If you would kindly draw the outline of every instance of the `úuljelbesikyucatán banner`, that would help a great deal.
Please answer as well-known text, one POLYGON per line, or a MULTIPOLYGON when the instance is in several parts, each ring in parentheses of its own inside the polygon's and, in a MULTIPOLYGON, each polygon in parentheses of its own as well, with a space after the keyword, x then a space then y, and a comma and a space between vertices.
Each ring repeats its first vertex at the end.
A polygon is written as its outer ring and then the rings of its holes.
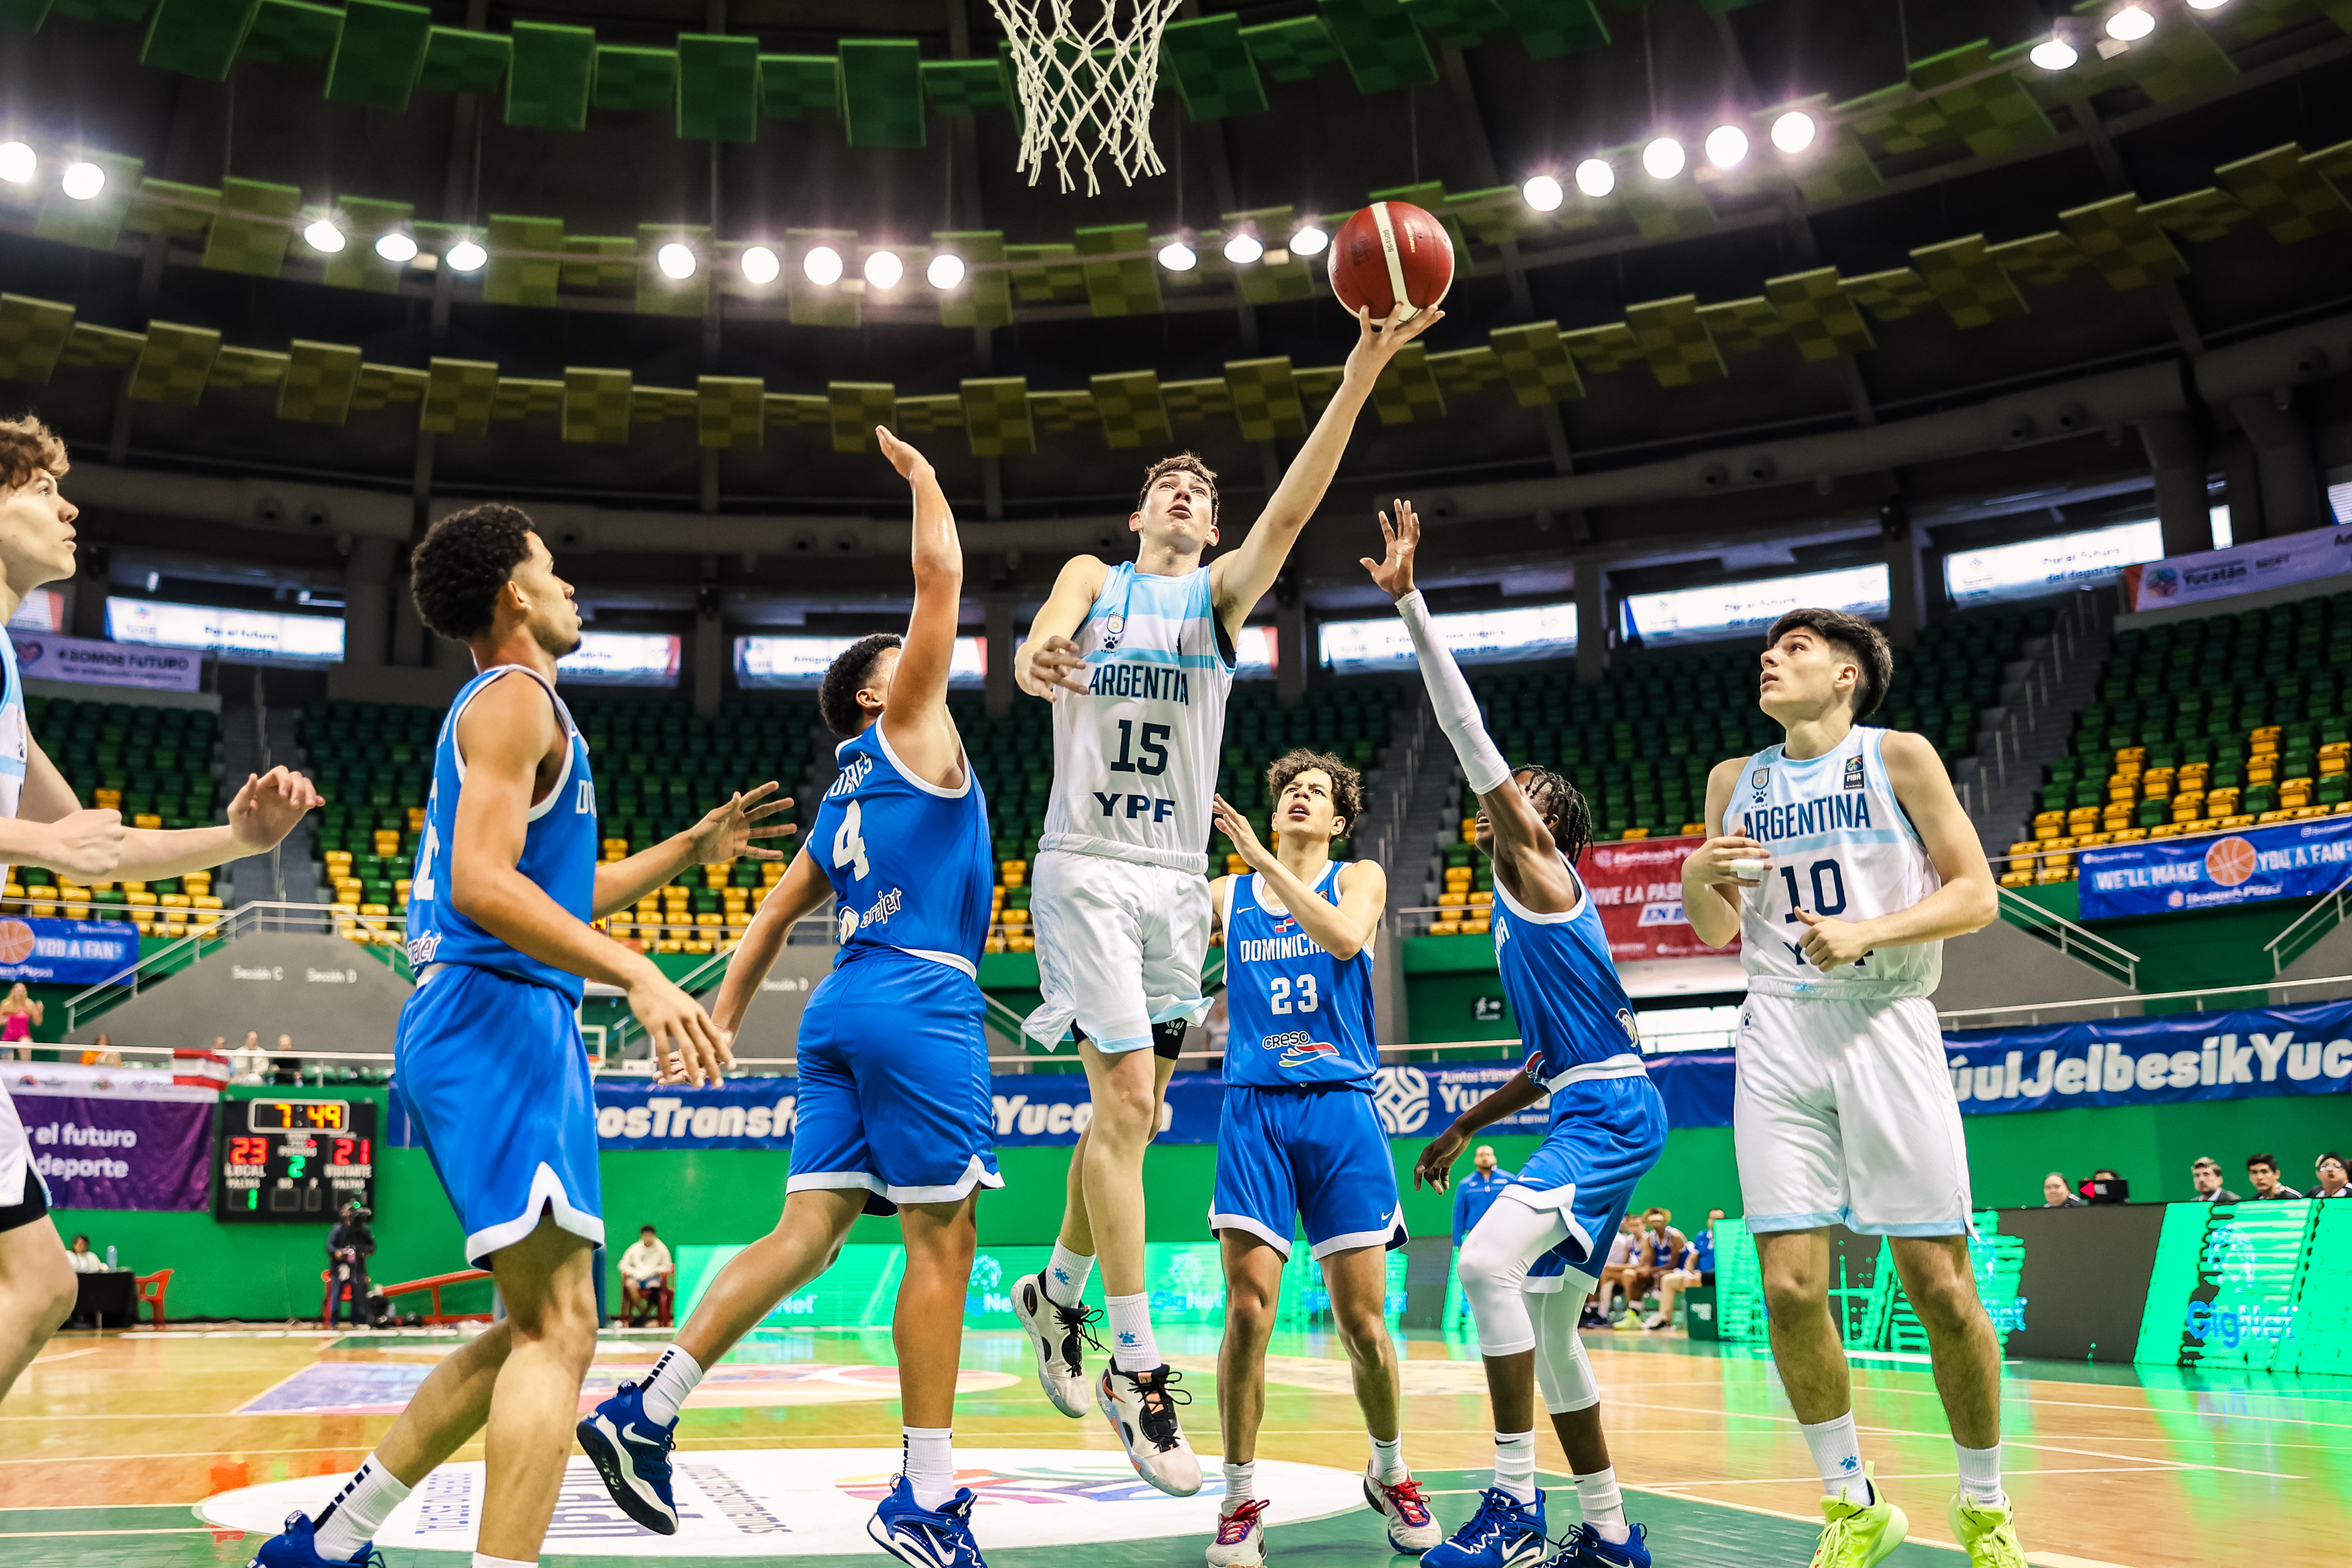
POLYGON ((2095 1020, 2035 1028, 1959 1031, 1945 1035, 1948 1068, 1963 1113, 1980 1114, 2082 1106, 2100 1107, 2343 1092, 2352 1086, 2352 1003, 2330 1003, 2095 1020))
POLYGON ((2206 601, 2352 571, 2352 528, 2327 527, 2223 549, 2172 557, 2125 568, 2122 580, 2125 601, 2130 611, 2146 611, 2206 601))
POLYGON ((2326 894, 2352 872, 2352 817, 2331 816, 2272 824, 2222 836, 2142 841, 2081 851, 2077 857, 2081 917, 2095 920, 2326 894))
POLYGON ((1716 956, 1738 952, 1738 939, 1719 949, 1703 945, 1685 916, 1680 876, 1683 861, 1705 841, 1694 836, 1618 841, 1591 846, 1577 866, 1601 914, 1613 961, 1716 956))
POLYGON ((197 650, 144 646, 12 630, 9 633, 21 675, 31 678, 190 692, 199 690, 203 653, 197 650))
POLYGON ((12 1064, 4 1080, 27 1138, 33 1168, 42 1176, 53 1208, 203 1211, 210 1207, 210 1158, 216 1090, 174 1083, 171 1072, 53 1064, 12 1064))
POLYGON ((31 983, 98 984, 110 979, 138 963, 138 932, 130 923, 11 917, 0 920, 0 985, 21 981, 31 983))

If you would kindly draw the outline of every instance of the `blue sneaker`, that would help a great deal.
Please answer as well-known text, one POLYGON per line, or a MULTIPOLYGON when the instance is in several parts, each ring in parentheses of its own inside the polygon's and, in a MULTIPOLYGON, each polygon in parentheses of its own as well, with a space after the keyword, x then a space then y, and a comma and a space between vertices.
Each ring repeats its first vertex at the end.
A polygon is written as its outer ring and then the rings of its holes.
MULTIPOLYGON (((337 1561, 322 1557, 316 1549, 314 1539, 316 1522, 307 1514, 297 1512, 289 1516, 280 1533, 265 1542, 249 1561, 246 1568, 338 1568, 337 1561)), ((383 1557, 370 1542, 364 1542, 348 1562, 361 1568, 383 1568, 383 1557)))
POLYGON ((961 1489, 937 1511, 922 1509, 915 1500, 910 1482, 901 1474, 867 1523, 867 1533, 885 1552, 918 1568, 987 1568, 971 1531, 971 1511, 976 1500, 970 1489, 961 1489))
POLYGON ((1556 1543, 1559 1549, 1545 1563, 1543 1568, 1651 1568, 1652 1558, 1646 1548, 1644 1525, 1633 1524, 1631 1537, 1623 1543, 1612 1543, 1601 1538, 1593 1525, 1585 1522, 1556 1543))
POLYGON ((661 1535, 673 1535, 678 1531, 678 1518, 673 1499, 669 1458, 677 1421, 657 1426, 644 1412, 642 1388, 635 1383, 624 1383, 614 1396, 604 1401, 576 1425, 576 1435, 616 1506, 646 1530, 661 1535))
POLYGON ((1450 1538, 1429 1550, 1421 1559, 1423 1568, 1532 1568, 1542 1562, 1548 1544, 1545 1522, 1544 1493, 1539 1490, 1532 1504, 1521 1504, 1507 1491, 1492 1486, 1482 1491, 1476 1513, 1450 1538))

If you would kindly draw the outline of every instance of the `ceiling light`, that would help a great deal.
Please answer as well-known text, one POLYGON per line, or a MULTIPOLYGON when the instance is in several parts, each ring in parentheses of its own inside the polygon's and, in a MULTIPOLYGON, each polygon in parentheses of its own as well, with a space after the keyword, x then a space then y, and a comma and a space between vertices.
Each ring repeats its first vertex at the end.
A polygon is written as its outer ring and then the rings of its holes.
POLYGON ((1801 111, 1790 110, 1780 115, 1772 123, 1769 133, 1772 143, 1781 152, 1790 154, 1801 152, 1810 146, 1815 138, 1817 129, 1812 117, 1801 111))
POLYGON ((1564 191, 1559 181, 1549 174, 1538 174, 1526 181, 1522 187, 1522 196, 1527 204, 1535 211, 1548 213, 1558 210, 1564 203, 1564 191))
POLYGON ((951 253, 940 253, 933 256, 928 266, 926 275, 928 282, 936 289, 948 290, 955 288, 963 281, 966 275, 966 265, 961 257, 951 253))
POLYGON ((1713 130, 1706 139, 1705 149, 1710 163, 1719 169, 1730 169, 1743 162, 1748 152, 1748 139, 1738 126, 1725 124, 1713 130))
POLYGON ((2136 41, 2150 35, 2156 26, 2154 16, 2137 5, 2127 5, 2109 15, 2105 25, 2105 31, 2112 37, 2126 43, 2136 41))
POLYGON ((2078 61, 2077 51, 2064 39, 2053 37, 2035 46, 2030 52, 2029 57, 2033 65, 2045 70, 2054 72, 2069 69, 2078 61))
POLYGON ((0 144, 0 181, 15 183, 26 183, 34 177, 37 165, 36 154, 26 143, 12 141, 0 144))
POLYGON ((1574 181, 1580 193, 1591 198, 1605 197, 1613 191, 1616 180, 1612 166, 1603 159, 1596 157, 1580 161, 1574 172, 1574 181))
POLYGON ((487 252, 482 246, 471 239, 463 239, 450 246, 444 254, 443 259, 454 270, 462 274, 469 274, 478 270, 486 264, 488 257, 487 252))
POLYGON ((782 273, 780 260, 773 250, 767 246, 755 245, 749 247, 739 256, 739 270, 747 282, 758 286, 772 284, 782 273))
POLYGON ((1685 154, 1680 143, 1670 137, 1661 137, 1654 140, 1643 149, 1641 159, 1644 171, 1654 178, 1663 181, 1674 178, 1683 171, 1685 165, 1685 154))
POLYGON ((339 253, 345 248, 346 239, 341 231, 330 221, 322 218, 309 225, 303 231, 303 238, 314 249, 326 254, 339 253))
POLYGON ((1223 247, 1223 255, 1229 263, 1237 266, 1246 266, 1261 261, 1265 253, 1264 244, 1255 234, 1244 232, 1235 234, 1225 239, 1223 247))
POLYGON ((1288 248, 1295 256, 1307 257, 1320 254, 1328 246, 1328 235, 1326 231, 1312 224, 1302 225, 1289 238, 1288 248))
POLYGON ((2220 8, 2228 0, 2186 0, 2190 9, 2201 11, 2208 11, 2220 8))
POLYGON ((698 261, 692 249, 682 243, 672 242, 660 246, 656 254, 656 266, 664 276, 675 281, 682 281, 691 278, 695 274, 698 261))
POLYGON ((383 260, 396 264, 404 264, 415 257, 419 247, 409 235, 397 231, 391 231, 381 235, 374 245, 375 253, 383 260))
POLYGON ((866 258, 863 270, 866 280, 873 287, 885 290, 895 287, 903 278, 905 269, 902 260, 893 251, 877 250, 866 258))
POLYGON ((1158 259, 1163 267, 1172 272, 1190 271, 1197 264, 1197 255, 1192 247, 1179 238, 1170 242, 1158 252, 1158 259))
POLYGON ((106 183, 105 171, 94 163, 82 162, 68 165, 62 173, 61 187, 65 194, 72 199, 85 201, 95 198, 102 190, 106 183))
POLYGON ((809 282, 821 286, 829 286, 839 281, 845 268, 840 255, 832 247, 821 245, 812 248, 804 254, 803 261, 803 275, 809 282))

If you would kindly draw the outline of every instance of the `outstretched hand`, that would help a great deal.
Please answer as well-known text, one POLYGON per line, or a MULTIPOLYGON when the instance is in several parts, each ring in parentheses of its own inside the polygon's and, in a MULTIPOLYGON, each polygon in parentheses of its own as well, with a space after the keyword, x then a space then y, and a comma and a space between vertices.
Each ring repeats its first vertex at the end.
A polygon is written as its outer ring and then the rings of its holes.
POLYGON ((1366 569, 1376 584, 1395 600, 1401 600, 1414 591, 1413 561, 1421 537, 1421 524, 1411 501, 1401 499, 1395 502, 1396 520, 1392 526, 1386 512, 1379 515, 1385 545, 1384 559, 1377 562, 1370 558, 1360 558, 1360 564, 1366 569))
POLYGON ((1467 1142, 1467 1135, 1456 1126, 1450 1127, 1423 1147, 1414 1165, 1413 1176, 1416 1191, 1425 1185, 1441 1194, 1450 1187, 1452 1165, 1457 1161, 1467 1142))
POLYGON ((919 451, 898 438, 886 427, 877 424, 876 434, 882 452, 900 475, 911 482, 931 473, 931 465, 919 451))
POLYGON ((1234 850, 1254 871, 1264 872, 1272 858, 1258 839, 1249 820, 1219 794, 1213 797, 1213 816, 1216 826, 1233 844, 1234 850))
POLYGON ((244 853, 261 853, 279 843, 308 811, 320 804, 321 799, 310 779, 281 765, 262 775, 250 775, 230 802, 226 814, 233 834, 244 853))
POLYGON ((783 851, 755 844, 752 841, 789 836, 798 832, 795 824, 769 821, 794 805, 792 798, 765 799, 781 787, 772 780, 746 792, 736 792, 729 801, 713 809, 691 830, 692 853, 697 863, 716 864, 741 857, 761 860, 785 859, 783 851))
POLYGON ((1346 374, 1376 376, 1392 357, 1406 344, 1444 319, 1446 313, 1434 307, 1417 310, 1409 319, 1399 319, 1402 306, 1388 318, 1374 319, 1366 307, 1359 307, 1354 312, 1360 326, 1359 339, 1349 353, 1345 369, 1346 374))

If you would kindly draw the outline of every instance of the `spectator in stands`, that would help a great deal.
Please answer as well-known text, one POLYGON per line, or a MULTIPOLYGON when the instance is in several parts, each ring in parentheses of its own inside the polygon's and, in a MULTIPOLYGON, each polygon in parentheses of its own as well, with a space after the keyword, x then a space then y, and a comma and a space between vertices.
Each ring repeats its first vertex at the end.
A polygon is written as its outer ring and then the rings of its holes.
POLYGON ((1627 1290, 1629 1312, 1635 1298, 1630 1287, 1638 1274, 1643 1226, 1639 1218, 1629 1213, 1622 1219, 1616 1237, 1612 1239, 1600 1283, 1579 1326, 1612 1328, 1610 1308, 1613 1293, 1621 1288, 1627 1290))
MULTIPOLYGON (((264 1083, 268 1060, 259 1043, 257 1031, 249 1030, 243 1044, 230 1056, 234 1082, 247 1084, 264 1083)), ((216 1037, 214 1049, 220 1050, 224 1041, 216 1037)))
POLYGON ((2044 1207, 2048 1208, 2085 1206, 2086 1200, 2074 1191, 2063 1173, 2053 1170, 2046 1175, 2043 1182, 2044 1207))
POLYGON ((77 1234, 72 1239, 67 1260, 78 1275, 107 1271, 108 1266, 103 1258, 92 1250, 89 1237, 85 1234, 77 1234))
POLYGON ((301 1062, 295 1053, 289 1034, 281 1033, 271 1059, 271 1082, 281 1085, 299 1085, 301 1081, 301 1062))
POLYGON ((641 1225, 639 1239, 624 1251, 618 1263, 623 1287, 625 1318, 630 1326, 636 1326, 640 1315, 654 1312, 658 1293, 673 1286, 674 1266, 670 1252, 657 1238, 654 1225, 641 1225))
POLYGON ((2192 1165, 2192 1183, 2196 1190, 2193 1201, 2210 1203, 2236 1203, 2242 1201, 2239 1196, 2224 1186, 2221 1170, 2217 1162, 2210 1156, 2200 1156, 2192 1165))
POLYGON ((43 1019, 44 1005, 30 998, 25 984, 19 981, 12 986, 5 998, 0 998, 0 1060, 32 1061, 34 1056, 31 1041, 32 1031, 43 1019))
POLYGON ((2297 1199, 2303 1197, 2301 1193, 2280 1181, 2278 1164, 2274 1156, 2266 1153, 2258 1153, 2249 1157, 2246 1166, 2249 1180, 2254 1189, 2253 1201, 2297 1199))
POLYGON ((1456 1184, 1453 1213, 1453 1243, 1457 1251, 1468 1233, 1482 1219, 1496 1198, 1515 1177, 1514 1173, 1499 1168, 1495 1150, 1491 1145, 1479 1145, 1474 1153, 1474 1171, 1456 1184))
POLYGON ((103 1066, 119 1066, 122 1064, 122 1059, 119 1051, 111 1047, 110 1035, 101 1031, 89 1047, 82 1051, 79 1061, 82 1065, 103 1066))
POLYGON ((2318 1198, 2336 1198, 2352 1196, 2352 1172, 2348 1172, 2346 1156, 2334 1150, 2319 1155, 2315 1163, 2316 1186, 2307 1196, 2318 1198))

